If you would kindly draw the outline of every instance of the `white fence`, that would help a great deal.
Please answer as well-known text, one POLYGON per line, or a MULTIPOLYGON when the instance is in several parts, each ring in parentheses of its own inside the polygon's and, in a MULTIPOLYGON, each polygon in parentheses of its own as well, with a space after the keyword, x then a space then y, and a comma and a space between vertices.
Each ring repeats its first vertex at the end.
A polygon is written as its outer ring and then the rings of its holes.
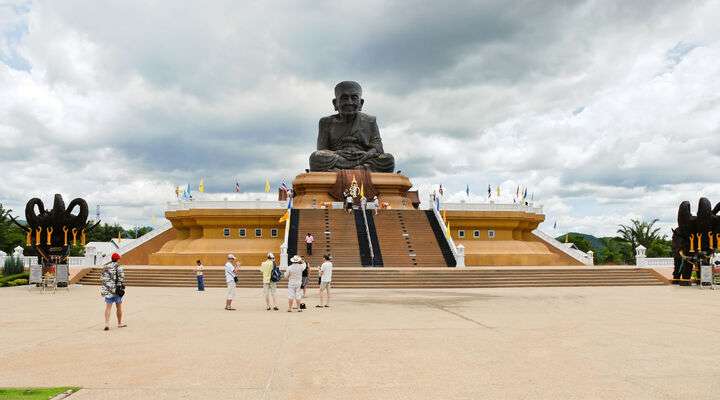
POLYGON ((674 267, 674 258, 656 258, 636 257, 636 265, 639 267, 674 267))
POLYGON ((551 236, 545 233, 538 229, 535 229, 532 233, 545 242, 580 262, 587 266, 594 266, 594 259, 592 251, 586 253, 576 249, 566 246, 551 236))
POLYGON ((218 201, 207 201, 200 200, 196 201, 190 201, 168 202, 166 210, 170 211, 196 209, 285 209, 287 206, 287 201, 265 201, 261 200, 249 201, 234 201, 230 200, 218 201))
MULTIPOLYGON (((92 265, 92 261, 88 262, 88 259, 85 257, 68 257, 68 264, 71 266, 86 266, 92 265)), ((32 266, 40 265, 38 261, 38 257, 30 256, 23 256, 19 257, 22 261, 25 268, 32 266)), ((10 256, 6 256, 0 255, 0 271, 4 265, 6 259, 16 257, 10 256)))
POLYGON ((506 204, 484 203, 442 203, 441 208, 448 211, 510 211, 542 214, 542 206, 535 206, 532 204, 528 205, 520 204, 506 204))

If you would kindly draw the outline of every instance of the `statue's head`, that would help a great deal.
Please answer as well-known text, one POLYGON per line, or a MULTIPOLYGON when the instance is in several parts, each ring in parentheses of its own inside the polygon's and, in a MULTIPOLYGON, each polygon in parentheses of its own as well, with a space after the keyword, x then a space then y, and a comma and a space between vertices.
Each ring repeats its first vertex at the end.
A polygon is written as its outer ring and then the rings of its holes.
POLYGON ((335 97, 332 101, 335 110, 344 115, 353 115, 361 111, 364 101, 362 98, 362 89, 359 83, 352 81, 344 81, 339 83, 335 87, 335 97))

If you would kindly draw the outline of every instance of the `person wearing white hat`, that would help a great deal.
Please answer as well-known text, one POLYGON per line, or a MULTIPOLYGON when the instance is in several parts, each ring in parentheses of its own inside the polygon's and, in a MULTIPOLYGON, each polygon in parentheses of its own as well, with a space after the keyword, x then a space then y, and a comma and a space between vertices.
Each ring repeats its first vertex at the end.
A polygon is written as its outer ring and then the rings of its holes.
POLYGON ((276 298, 277 282, 272 281, 272 272, 276 265, 274 256, 271 252, 267 254, 267 258, 260 266, 260 270, 262 274, 263 292, 266 303, 266 310, 270 311, 271 309, 276 311, 278 310, 276 298), (272 296, 272 308, 270 302, 272 296))
POLYGON ((227 293, 225 310, 235 310, 235 308, 232 308, 232 302, 235 296, 235 292, 237 280, 237 274, 236 276, 237 266, 236 257, 232 254, 228 254, 227 258, 227 262, 224 269, 225 271, 225 276, 227 287, 227 293))
POLYGON ((298 308, 298 312, 302 312, 299 306, 302 294, 301 290, 302 278, 302 274, 303 270, 306 266, 300 256, 296 255, 291 258, 291 264, 287 269, 284 276, 288 278, 288 308, 287 312, 292 312, 293 304, 295 302, 298 308))

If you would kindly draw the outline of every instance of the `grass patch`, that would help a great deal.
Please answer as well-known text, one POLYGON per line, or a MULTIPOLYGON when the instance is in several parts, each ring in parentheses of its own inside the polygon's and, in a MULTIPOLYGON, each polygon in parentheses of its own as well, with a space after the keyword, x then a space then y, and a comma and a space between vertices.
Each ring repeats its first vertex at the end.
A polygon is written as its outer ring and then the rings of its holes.
POLYGON ((75 392, 80 389, 77 387, 58 387, 54 388, 0 388, 0 400, 13 400, 17 399, 28 400, 47 400, 61 393, 71 390, 75 392))

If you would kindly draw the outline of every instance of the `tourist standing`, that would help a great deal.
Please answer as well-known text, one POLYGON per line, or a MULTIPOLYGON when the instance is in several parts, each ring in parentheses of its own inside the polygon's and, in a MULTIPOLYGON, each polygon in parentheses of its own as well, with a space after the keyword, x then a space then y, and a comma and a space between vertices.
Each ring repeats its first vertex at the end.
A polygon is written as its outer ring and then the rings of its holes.
POLYGON ((297 305, 298 312, 303 312, 299 307, 300 300, 302 295, 301 291, 302 275, 303 270, 306 266, 303 262, 301 256, 296 255, 291 258, 291 264, 287 269, 284 276, 288 278, 288 308, 287 312, 292 312, 293 304, 297 305))
POLYGON ((235 296, 236 290, 236 284, 238 280, 236 272, 237 272, 236 257, 232 254, 228 254, 226 263, 224 269, 227 288, 226 302, 225 309, 228 310, 235 310, 235 308, 232 308, 232 302, 235 296))
POLYGON ((348 214, 353 212, 353 198, 349 193, 346 198, 346 204, 348 214))
POLYGON ((315 307, 319 307, 329 307, 330 295, 330 290, 332 279, 332 272, 333 266, 330 255, 324 255, 324 261, 320 268, 320 288, 319 290, 320 304, 315 307), (323 294, 325 294, 325 303, 323 306, 323 294))
POLYGON ((306 293, 307 287, 309 283, 309 274, 310 268, 308 264, 304 262, 304 268, 302 271, 302 282, 301 280, 302 297, 303 301, 300 304, 300 309, 305 309, 305 305, 304 300, 306 297, 306 293))
POLYGON ((122 322, 123 313, 122 306, 123 299, 125 292, 125 278, 124 269, 120 266, 119 261, 121 257, 118 253, 113 253, 111 257, 111 262, 105 265, 101 274, 101 286, 100 290, 105 302, 105 310, 104 314, 105 322, 104 330, 108 332, 109 328, 110 315, 113 303, 116 307, 117 325, 119 329, 128 326, 122 322))
POLYGON ((201 260, 197 260, 196 263, 197 265, 196 270, 197 286, 197 290, 200 291, 204 291, 204 277, 203 266, 201 262, 201 260))
POLYGON ((380 204, 379 200, 377 196, 374 196, 373 201, 373 202, 375 209, 375 215, 378 215, 379 210, 380 206, 380 204))
POLYGON ((260 266, 260 271, 262 272, 263 292, 266 303, 266 310, 271 310, 270 297, 272 297, 272 309, 276 311, 278 310, 276 298, 277 283, 271 280, 274 267, 276 267, 274 253, 268 253, 267 258, 260 266))
POLYGON ((312 254, 312 250, 314 241, 315 241, 314 237, 311 233, 307 233, 306 238, 305 236, 306 248, 306 254, 309 256, 313 255, 312 254))

